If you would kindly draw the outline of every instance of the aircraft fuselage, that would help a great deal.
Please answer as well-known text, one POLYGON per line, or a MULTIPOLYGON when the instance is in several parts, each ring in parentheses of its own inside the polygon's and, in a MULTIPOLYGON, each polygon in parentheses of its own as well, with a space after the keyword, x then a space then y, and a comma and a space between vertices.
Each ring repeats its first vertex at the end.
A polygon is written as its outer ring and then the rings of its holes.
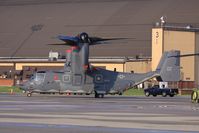
POLYGON ((56 71, 42 71, 35 73, 33 77, 32 78, 21 85, 20 88, 28 92, 33 93, 46 93, 44 92, 51 93, 78 93, 89 94, 93 93, 102 94, 119 94, 123 93, 124 90, 132 86, 134 83, 131 79, 127 79, 129 74, 125 73, 114 72, 102 69, 97 68, 97 69, 86 72, 88 73, 78 74, 73 74, 72 72, 56 71))

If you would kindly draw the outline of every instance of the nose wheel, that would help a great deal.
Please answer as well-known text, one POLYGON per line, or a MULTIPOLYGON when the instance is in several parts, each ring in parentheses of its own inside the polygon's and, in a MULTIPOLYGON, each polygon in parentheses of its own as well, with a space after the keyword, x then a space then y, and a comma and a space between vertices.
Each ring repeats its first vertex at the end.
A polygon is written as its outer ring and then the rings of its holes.
POLYGON ((27 94, 27 97, 31 97, 32 95, 31 91, 30 93, 29 91, 27 94))

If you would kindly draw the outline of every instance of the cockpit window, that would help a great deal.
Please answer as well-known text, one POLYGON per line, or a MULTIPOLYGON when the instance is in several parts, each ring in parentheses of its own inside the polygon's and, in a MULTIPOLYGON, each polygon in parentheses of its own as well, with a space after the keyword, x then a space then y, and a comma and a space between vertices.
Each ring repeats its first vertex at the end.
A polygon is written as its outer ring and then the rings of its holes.
POLYGON ((30 78, 30 80, 34 80, 35 78, 35 76, 33 74, 30 78))
POLYGON ((45 77, 45 73, 36 73, 36 76, 35 81, 38 81, 43 82, 45 77))

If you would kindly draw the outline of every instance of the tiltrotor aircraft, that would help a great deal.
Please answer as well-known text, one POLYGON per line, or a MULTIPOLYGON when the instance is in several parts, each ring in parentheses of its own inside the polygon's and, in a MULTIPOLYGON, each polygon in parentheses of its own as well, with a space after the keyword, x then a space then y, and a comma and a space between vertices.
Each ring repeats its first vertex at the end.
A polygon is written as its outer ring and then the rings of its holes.
POLYGON ((180 68, 179 66, 180 62, 178 57, 181 53, 178 51, 173 51, 165 52, 162 57, 156 71, 152 71, 147 73, 130 73, 116 72, 94 67, 89 64, 89 46, 93 45, 100 44, 99 42, 103 42, 109 40, 116 40, 114 39, 105 39, 94 37, 89 37, 87 33, 82 33, 77 36, 73 37, 65 36, 58 36, 58 38, 66 43, 59 45, 67 45, 71 46, 71 49, 67 50, 66 61, 63 70, 57 71, 39 71, 34 74, 31 79, 27 81, 20 85, 21 89, 27 92, 27 96, 31 96, 33 92, 34 93, 79 93, 90 94, 94 93, 96 98, 103 98, 105 94, 120 94, 128 88, 132 87, 154 77, 160 77, 164 81, 180 81, 180 68))

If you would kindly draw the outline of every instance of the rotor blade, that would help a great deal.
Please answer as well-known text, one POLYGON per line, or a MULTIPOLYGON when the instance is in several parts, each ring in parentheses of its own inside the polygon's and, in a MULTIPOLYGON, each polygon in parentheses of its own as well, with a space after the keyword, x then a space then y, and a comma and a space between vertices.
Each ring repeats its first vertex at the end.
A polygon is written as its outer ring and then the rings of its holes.
POLYGON ((58 38, 60 40, 64 41, 65 43, 52 44, 48 44, 46 45, 50 45, 63 46, 68 46, 66 45, 71 46, 76 46, 78 42, 78 39, 76 37, 64 36, 60 35, 55 38, 58 38))
MULTIPOLYGON (((56 46, 63 45, 76 46, 81 45, 78 43, 82 43, 82 41, 80 35, 84 33, 81 33, 81 34, 74 37, 70 36, 66 36, 62 35, 57 36, 57 39, 64 41, 66 43, 58 44, 47 44, 50 45, 58 45, 56 46)), ((88 38, 88 41, 89 45, 94 45, 105 44, 106 41, 118 40, 131 39, 136 39, 134 38, 107 38, 93 37, 89 37, 87 34, 88 38)), ((86 34, 85 32, 84 34, 86 34)))
POLYGON ((77 44, 78 42, 79 41, 77 37, 73 37, 60 35, 56 37, 59 38, 57 39, 64 41, 65 43, 65 45, 72 45, 72 46, 77 44))
POLYGON ((78 41, 78 38, 77 37, 73 37, 69 36, 68 36, 61 35, 57 36, 57 38, 65 42, 67 41, 71 41, 76 42, 78 41))
POLYGON ((199 53, 194 53, 196 54, 188 54, 180 55, 180 57, 184 57, 193 56, 199 56, 199 53))
POLYGON ((172 57, 184 57, 195 56, 199 56, 199 53, 194 53, 196 54, 186 54, 175 56, 169 56, 172 57))
POLYGON ((104 44, 99 42, 102 42, 114 40, 119 40, 130 39, 128 38, 105 38, 93 37, 89 37, 89 38, 91 42, 90 46, 91 45, 102 44, 104 44))
POLYGON ((46 44, 49 45, 62 46, 66 46, 67 45, 71 46, 71 45, 64 43, 58 43, 60 44, 56 43, 58 44, 55 43, 53 44, 46 44))

